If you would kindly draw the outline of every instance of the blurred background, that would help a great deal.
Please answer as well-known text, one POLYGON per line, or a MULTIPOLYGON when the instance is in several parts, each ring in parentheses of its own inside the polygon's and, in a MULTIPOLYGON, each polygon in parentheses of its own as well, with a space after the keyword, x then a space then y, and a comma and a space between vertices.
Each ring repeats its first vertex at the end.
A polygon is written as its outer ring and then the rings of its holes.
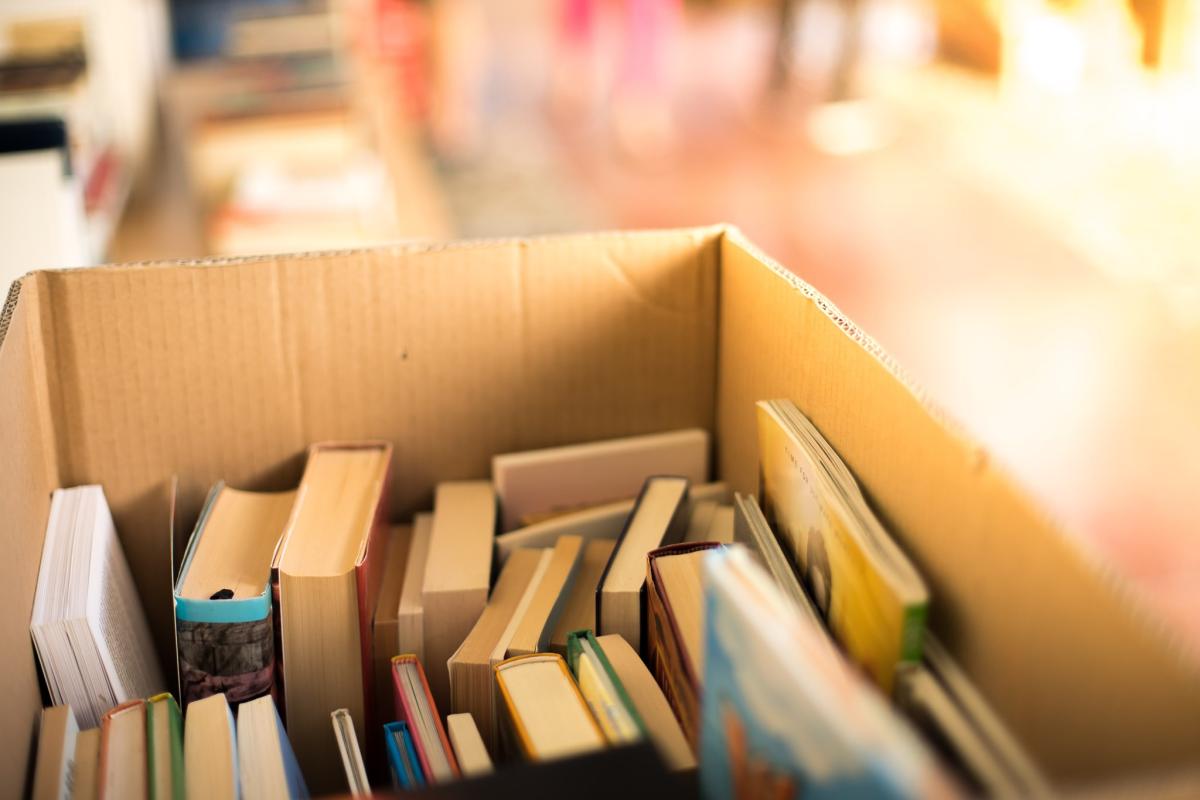
POLYGON ((0 0, 0 283, 35 268, 350 247, 391 241, 731 223, 828 296, 890 351, 913 378, 1077 539, 1193 646, 1200 645, 1200 421, 1200 9, 1196 0, 139 0, 0 0))

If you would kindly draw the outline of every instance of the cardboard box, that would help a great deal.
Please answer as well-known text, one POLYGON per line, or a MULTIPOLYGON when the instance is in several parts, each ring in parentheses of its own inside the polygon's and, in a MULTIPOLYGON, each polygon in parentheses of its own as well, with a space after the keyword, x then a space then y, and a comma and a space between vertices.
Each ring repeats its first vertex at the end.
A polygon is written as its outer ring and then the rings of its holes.
POLYGON ((208 488, 218 477, 247 488, 287 487, 298 481, 304 450, 311 441, 386 437, 395 446, 392 510, 402 518, 429 506, 435 481, 487 477, 492 454, 693 426, 714 432, 719 476, 741 492, 756 490, 755 400, 788 396, 817 424, 859 478, 880 516, 926 576, 932 591, 931 625, 1051 776, 1061 784, 1175 775, 1200 761, 1200 669, 1119 583, 1040 513, 982 451, 949 424, 876 344, 819 294, 725 227, 695 230, 384 248, 365 251, 33 273, 14 286, 0 321, 0 507, 3 667, 0 690, 6 746, 0 753, 0 781, 12 788, 24 781, 41 697, 28 626, 50 494, 55 487, 102 482, 165 658, 170 657, 170 482, 178 475, 177 530, 188 531, 208 488))

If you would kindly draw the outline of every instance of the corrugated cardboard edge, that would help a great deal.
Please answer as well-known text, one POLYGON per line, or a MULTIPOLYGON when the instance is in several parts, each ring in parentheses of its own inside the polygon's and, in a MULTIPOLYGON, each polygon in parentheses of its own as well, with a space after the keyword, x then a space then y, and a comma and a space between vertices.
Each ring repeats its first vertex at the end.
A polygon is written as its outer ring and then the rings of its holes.
POLYGON ((1153 611, 1144 597, 1116 566, 1079 534, 1074 535, 1040 504, 1032 500, 1032 495, 1004 463, 992 459, 988 451, 971 436, 966 426, 944 408, 872 337, 860 328, 820 291, 772 258, 751 242, 734 226, 724 226, 724 235, 808 299, 853 342, 864 350, 909 392, 928 415, 964 448, 972 451, 977 469, 987 468, 1002 482, 1014 488, 1021 497, 1027 499, 1038 517, 1061 536, 1107 583, 1110 589, 1126 603, 1144 626, 1156 632, 1186 668, 1194 673, 1200 683, 1200 649, 1160 615, 1153 611))

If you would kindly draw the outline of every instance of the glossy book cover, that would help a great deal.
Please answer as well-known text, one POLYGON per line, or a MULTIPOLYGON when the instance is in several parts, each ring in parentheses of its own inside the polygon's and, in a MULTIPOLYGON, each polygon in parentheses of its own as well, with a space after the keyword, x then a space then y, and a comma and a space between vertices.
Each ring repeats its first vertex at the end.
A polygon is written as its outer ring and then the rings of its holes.
POLYGON ((823 632, 795 608, 743 548, 731 548, 708 555, 705 565, 706 595, 705 686, 703 695, 700 772, 701 793, 707 798, 951 797, 955 792, 921 742, 873 685, 862 679, 840 655, 822 643, 823 632))

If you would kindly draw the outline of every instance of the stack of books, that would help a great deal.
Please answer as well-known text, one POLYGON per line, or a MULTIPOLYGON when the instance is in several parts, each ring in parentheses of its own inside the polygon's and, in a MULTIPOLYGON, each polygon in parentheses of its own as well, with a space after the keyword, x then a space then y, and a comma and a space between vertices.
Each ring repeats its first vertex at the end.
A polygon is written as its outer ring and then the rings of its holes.
MULTIPOLYGON (((37 789, 70 783, 81 797, 97 785, 120 796, 276 796, 416 789, 459 781, 483 795, 520 784, 523 764, 571 763, 601 776, 626 762, 641 786, 681 787, 674 777, 698 771, 700 789, 709 797, 858 793, 884 796, 1039 795, 1048 791, 1039 772, 946 651, 924 630, 931 597, 918 571, 888 534, 841 459, 793 403, 775 400, 758 404, 761 486, 753 496, 710 482, 708 433, 686 430, 494 457, 491 479, 438 484, 432 509, 396 526, 387 512, 392 449, 385 441, 313 444, 296 488, 259 493, 215 485, 197 522, 174 585, 182 719, 172 695, 131 689, 85 711, 61 671, 74 653, 87 682, 109 674, 91 649, 124 653, 129 664, 154 663, 149 640, 103 630, 98 642, 49 644, 46 612, 35 618, 35 638, 55 707, 46 709, 37 765, 37 789)), ((70 520, 58 495, 51 528, 70 527, 72 547, 120 550, 110 526, 70 520)), ((129 594, 119 569, 100 577, 101 593, 129 594)), ((63 533, 47 532, 47 564, 63 557, 63 533)), ((50 568, 38 596, 60 597, 65 589, 50 568)), ((61 492, 103 504, 98 487, 61 492)))

